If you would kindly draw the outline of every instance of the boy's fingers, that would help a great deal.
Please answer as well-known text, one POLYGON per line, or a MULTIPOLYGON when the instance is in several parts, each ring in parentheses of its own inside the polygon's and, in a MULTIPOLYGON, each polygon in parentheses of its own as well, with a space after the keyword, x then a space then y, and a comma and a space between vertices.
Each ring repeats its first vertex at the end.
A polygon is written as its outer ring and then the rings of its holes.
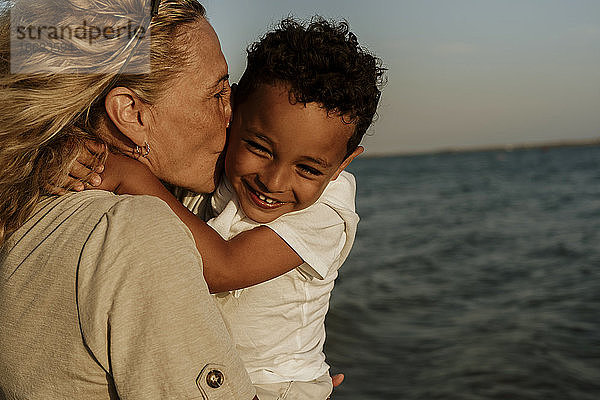
POLYGON ((336 387, 340 385, 343 381, 345 377, 344 374, 337 374, 332 377, 332 382, 334 387, 336 387))
POLYGON ((80 164, 87 167, 87 168, 91 170, 92 169, 94 165, 98 165, 99 163, 99 158, 95 155, 86 151, 83 151, 82 153, 77 156, 76 161, 80 164))
POLYGON ((85 146, 88 150, 91 153, 97 156, 101 156, 105 149, 105 145, 104 144, 89 140, 85 140, 85 146))
POLYGON ((77 192, 85 190, 85 186, 80 180, 70 177, 69 176, 64 183, 63 187, 47 184, 45 188, 50 194, 59 195, 63 195, 69 193, 69 191, 77 191, 77 192))
POLYGON ((98 186, 102 180, 100 176, 97 172, 92 172, 87 166, 82 164, 77 160, 76 160, 71 167, 69 174, 72 177, 86 182, 93 186, 98 186))
POLYGON ((82 179, 92 172, 88 167, 87 165, 83 164, 77 159, 71 166, 69 170, 69 175, 70 175, 75 178, 82 179))
POLYGON ((92 174, 88 176, 84 176, 83 178, 79 177, 80 176, 69 175, 69 180, 70 184, 75 184, 79 183, 82 185, 77 185, 82 190, 86 187, 94 187, 98 186, 102 183, 102 179, 100 175, 96 173, 92 173, 92 174))
POLYGON ((94 142, 86 141, 85 146, 85 150, 81 152, 78 156, 76 160, 81 164, 91 169, 95 166, 98 166, 95 168, 96 172, 102 172, 104 167, 102 165, 98 165, 101 159, 102 154, 104 146, 103 145, 99 145, 94 142))
POLYGON ((73 187, 73 190, 82 190, 85 188, 84 183, 92 187, 97 186, 101 184, 102 180, 101 176, 97 172, 92 172, 87 166, 83 165, 76 160, 71 167, 67 180, 64 187, 73 187))
POLYGON ((77 191, 83 191, 85 188, 85 184, 80 179, 70 176, 66 180, 64 188, 68 190, 77 191))

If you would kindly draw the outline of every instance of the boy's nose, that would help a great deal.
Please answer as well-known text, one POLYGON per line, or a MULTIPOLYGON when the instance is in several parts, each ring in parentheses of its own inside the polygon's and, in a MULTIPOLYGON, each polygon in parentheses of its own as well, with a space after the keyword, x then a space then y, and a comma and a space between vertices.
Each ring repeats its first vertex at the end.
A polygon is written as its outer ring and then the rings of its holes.
POLYGON ((260 190, 270 193, 280 193, 285 191, 289 188, 290 180, 289 174, 285 170, 285 168, 268 168, 261 173, 257 177, 256 182, 259 186, 260 190))

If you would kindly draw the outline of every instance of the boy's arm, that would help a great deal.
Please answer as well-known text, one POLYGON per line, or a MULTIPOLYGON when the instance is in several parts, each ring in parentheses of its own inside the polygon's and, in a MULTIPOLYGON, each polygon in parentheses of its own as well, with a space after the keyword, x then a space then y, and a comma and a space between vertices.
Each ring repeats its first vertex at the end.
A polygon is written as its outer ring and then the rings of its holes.
POLYGON ((158 197, 165 202, 186 225, 190 229, 203 260, 205 279, 212 293, 227 291, 246 287, 263 282, 283 274, 302 264, 303 260, 284 240, 268 227, 262 226, 240 233, 229 241, 225 240, 207 224, 182 205, 161 183, 146 166, 125 156, 110 155, 102 174, 103 182, 96 188, 104 189, 105 181, 108 187, 117 188, 113 191, 119 194, 150 195, 158 197))
POLYGON ((268 227, 262 226, 241 233, 226 242, 223 238, 205 222, 192 213, 184 206, 152 175, 154 183, 146 186, 140 190, 126 190, 130 194, 148 194, 158 197, 166 202, 169 206, 191 231, 203 260, 205 278, 212 293, 220 292, 248 287, 268 280, 283 274, 302 264, 302 260, 287 243, 268 227))

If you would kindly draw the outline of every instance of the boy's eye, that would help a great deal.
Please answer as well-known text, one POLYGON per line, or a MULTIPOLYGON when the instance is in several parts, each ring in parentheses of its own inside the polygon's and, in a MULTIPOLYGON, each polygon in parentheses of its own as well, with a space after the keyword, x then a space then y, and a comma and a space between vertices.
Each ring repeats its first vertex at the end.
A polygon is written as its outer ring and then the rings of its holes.
POLYGON ((263 146, 251 140, 244 140, 244 141, 251 150, 252 151, 258 154, 263 155, 269 155, 271 154, 269 150, 263 146))
POLYGON ((312 167, 305 165, 302 164, 298 165, 298 167, 303 173, 308 174, 314 176, 320 176, 324 174, 320 171, 312 167))

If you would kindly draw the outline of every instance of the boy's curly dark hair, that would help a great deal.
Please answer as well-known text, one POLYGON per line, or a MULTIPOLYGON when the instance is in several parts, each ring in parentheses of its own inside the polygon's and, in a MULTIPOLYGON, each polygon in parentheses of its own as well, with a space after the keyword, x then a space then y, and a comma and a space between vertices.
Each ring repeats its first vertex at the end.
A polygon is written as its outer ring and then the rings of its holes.
POLYGON ((356 149, 374 118, 383 83, 383 75, 386 70, 379 59, 360 46, 355 35, 350 31, 347 21, 331 22, 319 17, 313 17, 307 24, 303 24, 292 18, 287 18, 281 21, 276 28, 248 47, 247 52, 247 66, 236 91, 236 102, 241 104, 259 85, 283 83, 290 86, 290 100, 291 104, 316 102, 328 111, 342 116, 345 123, 356 123, 356 130, 347 143, 347 157, 356 149))

